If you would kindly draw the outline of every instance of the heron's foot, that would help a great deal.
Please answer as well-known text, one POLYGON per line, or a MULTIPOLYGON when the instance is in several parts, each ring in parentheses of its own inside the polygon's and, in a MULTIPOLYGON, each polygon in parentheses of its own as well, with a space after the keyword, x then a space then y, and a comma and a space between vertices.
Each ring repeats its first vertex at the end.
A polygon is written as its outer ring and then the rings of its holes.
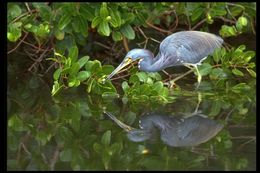
POLYGON ((169 87, 170 89, 176 87, 177 87, 177 84, 176 86, 175 81, 169 81, 169 87))
POLYGON ((198 74, 197 81, 196 91, 199 87, 201 82, 201 80, 202 78, 200 74, 198 74))

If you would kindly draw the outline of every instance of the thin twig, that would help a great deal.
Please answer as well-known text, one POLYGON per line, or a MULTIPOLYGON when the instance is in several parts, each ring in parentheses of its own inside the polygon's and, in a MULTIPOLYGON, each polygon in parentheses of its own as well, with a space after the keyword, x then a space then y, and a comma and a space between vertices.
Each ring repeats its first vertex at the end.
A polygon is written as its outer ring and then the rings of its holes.
POLYGON ((9 54, 18 48, 25 38, 27 37, 28 33, 27 31, 25 35, 21 40, 12 50, 8 51, 7 55, 8 54, 9 54))
POLYGON ((160 44, 161 42, 153 38, 150 38, 151 40, 155 42, 160 44))
POLYGON ((254 136, 242 136, 232 137, 232 136, 229 138, 234 139, 256 139, 256 137, 254 136))
POLYGON ((172 32, 165 30, 155 26, 147 21, 146 20, 146 24, 152 28, 164 33, 171 34, 172 34, 172 32))
POLYGON ((129 72, 128 74, 116 77, 111 79, 111 80, 115 80, 123 78, 131 75, 129 72))
POLYGON ((55 62, 49 67, 48 68, 44 73, 43 75, 39 75, 42 77, 45 76, 50 69, 57 63, 55 62))
POLYGON ((236 21, 236 18, 233 16, 228 7, 228 5, 225 6, 225 7, 231 17, 236 21))
POLYGON ((189 14, 186 14, 188 25, 188 29, 191 30, 191 26, 190 19, 188 15, 189 14))
POLYGON ((29 67, 28 71, 31 71, 32 67, 34 67, 36 63, 40 63, 42 60, 44 56, 47 51, 47 49, 45 49, 45 50, 35 62, 29 67))
MULTIPOLYGON (((170 29, 171 32, 175 32, 173 31, 177 28, 178 24, 178 17, 175 10, 173 10, 173 12, 175 15, 175 19, 176 19, 174 28, 170 29)), ((172 27, 171 25, 170 28, 172 27)))
POLYGON ((123 36, 123 44, 126 51, 127 53, 129 50, 128 43, 127 42, 127 38, 126 40, 125 36, 123 36))
POLYGON ((236 24, 236 21, 231 20, 223 17, 221 16, 217 16, 214 18, 218 18, 224 21, 224 22, 228 22, 232 24, 236 24))
POLYGON ((144 37, 146 38, 144 39, 148 39, 148 38, 144 33, 140 27, 137 27, 137 28, 141 33, 143 36, 144 37))
POLYGON ((95 41, 92 43, 100 46, 109 50, 111 50, 111 48, 99 42, 95 41))
POLYGON ((53 171, 55 167, 55 165, 59 157, 60 150, 59 152, 60 148, 58 145, 55 150, 52 158, 50 162, 50 170, 53 171))
POLYGON ((27 14, 31 14, 38 11, 36 10, 38 9, 34 9, 34 10, 29 11, 31 12, 27 12, 19 16, 12 21, 12 23, 16 23, 15 22, 23 17, 29 15, 27 14))
POLYGON ((193 73, 193 69, 192 69, 188 71, 182 75, 181 75, 170 81, 170 83, 174 83, 178 80, 191 73, 192 71, 193 73))
POLYGON ((28 4, 28 3, 25 2, 25 5, 28 11, 28 13, 29 11, 31 15, 32 14, 31 10, 28 4))
POLYGON ((199 23, 198 23, 192 28, 191 29, 191 30, 195 30, 195 29, 206 21, 206 19, 201 20, 199 23))
POLYGON ((34 45, 23 40, 22 42, 36 49, 38 49, 38 47, 34 46, 34 45))

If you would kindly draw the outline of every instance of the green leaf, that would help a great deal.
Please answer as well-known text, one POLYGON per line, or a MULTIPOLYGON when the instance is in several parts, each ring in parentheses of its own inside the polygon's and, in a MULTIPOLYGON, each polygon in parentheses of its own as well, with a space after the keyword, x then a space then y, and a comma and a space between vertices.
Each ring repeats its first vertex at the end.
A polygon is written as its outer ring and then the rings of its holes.
POLYGON ((79 30, 81 34, 85 37, 87 37, 88 33, 88 24, 86 20, 85 20, 83 16, 80 15, 79 18, 79 30))
POLYGON ((244 76, 244 75, 241 71, 236 68, 234 68, 233 70, 232 68, 232 73, 238 76, 244 76))
POLYGON ((128 81, 124 81, 122 84, 122 88, 125 93, 129 90, 130 87, 129 86, 127 82, 128 81))
POLYGON ((51 7, 43 3, 40 4, 42 4, 39 9, 39 14, 41 18, 45 21, 50 21, 52 16, 52 11, 51 7))
POLYGON ((85 80, 90 77, 91 73, 88 71, 80 71, 77 76, 77 79, 81 82, 85 80))
POLYGON ((51 7, 44 3, 32 3, 33 7, 37 9, 38 12, 39 10, 39 15, 43 20, 44 21, 50 21, 52 14, 51 7))
POLYGON ((72 58, 71 59, 71 62, 73 65, 74 61, 75 63, 78 58, 78 50, 77 46, 73 46, 69 49, 69 53, 68 57, 72 58))
POLYGON ((114 92, 103 92, 102 95, 103 98, 119 98, 119 94, 118 94, 114 92))
POLYGON ((226 140, 224 143, 225 149, 227 149, 231 148, 233 143, 232 142, 231 140, 226 140))
POLYGON ((254 56, 255 58, 255 51, 248 51, 243 54, 243 59, 246 61, 244 62, 249 62, 254 56))
POLYGON ((130 40, 133 40, 135 37, 135 33, 131 26, 129 25, 126 25, 122 26, 120 30, 123 35, 130 40))
POLYGON ((161 92, 160 94, 159 92, 160 95, 164 97, 168 97, 169 93, 169 92, 168 88, 164 87, 163 88, 161 92))
POLYGON ((87 88, 87 92, 90 93, 92 89, 92 86, 95 80, 93 77, 90 81, 89 79, 87 83, 88 84, 87 88))
POLYGON ((99 26, 98 29, 98 30, 101 34, 105 36, 109 36, 111 31, 107 21, 102 21, 99 26))
POLYGON ((91 71, 92 67, 94 64, 94 62, 93 61, 89 61, 85 64, 84 68, 88 71, 91 71))
POLYGON ((80 7, 79 12, 80 10, 80 14, 84 16, 88 21, 92 21, 93 20, 95 16, 93 12, 93 10, 89 5, 85 4, 81 4, 80 7))
POLYGON ((120 154, 123 148, 123 144, 121 143, 113 143, 110 148, 112 152, 112 154, 116 153, 120 154))
MULTIPOLYGON (((212 16, 215 16, 213 17, 218 16, 223 16, 227 14, 225 13, 227 13, 225 8, 212 8, 211 11, 212 16)), ((221 6, 219 7, 225 7, 223 6, 225 5, 221 6)))
POLYGON ((121 20, 121 16, 119 11, 114 11, 111 9, 108 11, 110 12, 111 20, 109 22, 112 26, 112 27, 116 28, 120 26, 121 26, 122 21, 121 20))
POLYGON ((157 82, 153 84, 153 88, 156 92, 157 90, 157 93, 160 93, 161 90, 162 92, 162 90, 164 86, 163 87, 163 82, 159 81, 157 81, 157 82))
POLYGON ((61 151, 60 156, 60 160, 64 162, 68 162, 71 161, 72 157, 72 152, 70 148, 66 148, 65 150, 61 151))
POLYGON ((57 31, 55 34, 56 39, 61 40, 63 40, 65 35, 65 32, 58 30, 57 31))
MULTIPOLYGON (((91 62, 93 62, 93 63, 91 67, 91 72, 97 72, 97 71, 102 69, 102 66, 100 61, 96 60, 95 60, 91 62)), ((86 63, 86 65, 87 65, 87 64, 86 63)))
POLYGON ((216 48, 213 54, 213 58, 216 63, 218 63, 220 61, 221 57, 221 48, 217 48, 217 50, 216 48))
POLYGON ((235 36, 237 35, 237 31, 235 27, 233 26, 222 25, 221 30, 219 32, 222 37, 226 37, 235 36))
POLYGON ((130 111, 128 112, 127 112, 125 116, 125 120, 126 124, 131 125, 135 122, 136 117, 136 113, 130 111))
POLYGON ((191 15, 191 20, 194 21, 198 19, 199 19, 199 17, 203 14, 204 10, 205 9, 198 7, 200 8, 196 8, 193 12, 192 17, 191 15))
POLYGON ((250 86, 244 83, 240 83, 232 87, 232 91, 236 93, 239 93, 248 91, 252 88, 250 86))
MULTIPOLYGON (((73 139, 74 137, 72 132, 71 131, 71 130, 64 126, 61 126, 57 127, 57 132, 55 138, 56 138, 56 142, 59 144, 69 143, 74 140, 73 139)), ((64 116, 63 119, 64 121, 64 116)))
POLYGON ((144 72, 139 72, 136 74, 138 77, 140 79, 138 80, 142 82, 146 82, 148 77, 146 73, 144 72))
POLYGON ((100 9, 100 14, 101 18, 105 19, 109 14, 107 7, 107 3, 105 2, 103 2, 100 9))
POLYGON ((211 71, 212 70, 212 66, 211 65, 207 63, 203 63, 202 65, 198 67, 198 69, 202 77, 203 76, 208 75, 211 71))
POLYGON ((52 95, 53 96, 57 94, 57 93, 61 91, 61 89, 65 86, 62 85, 61 87, 60 84, 57 82, 59 81, 54 81, 54 84, 52 88, 52 93, 51 91, 52 95))
POLYGON ((35 89, 39 87, 39 81, 37 77, 33 76, 30 80, 29 82, 29 86, 31 89, 35 89))
POLYGON ((79 17, 75 17, 75 19, 74 17, 71 23, 73 24, 71 24, 74 31, 78 33, 80 32, 80 24, 79 17))
POLYGON ((247 26, 247 19, 245 17, 241 16, 242 17, 239 17, 237 22, 242 26, 247 26))
POLYGON ((85 56, 81 58, 78 60, 78 62, 81 69, 88 61, 89 59, 89 56, 85 56))
POLYGON ((112 32, 112 37, 114 41, 118 41, 122 40, 123 37, 122 36, 120 32, 118 31, 114 31, 116 32, 112 32))
POLYGON ((18 116, 17 115, 13 115, 10 119, 9 117, 8 123, 8 127, 15 130, 16 131, 23 131, 25 130, 22 119, 18 116))
POLYGON ((252 77, 256 78, 256 72, 255 71, 251 69, 247 69, 247 70, 252 77))
POLYGON ((111 65, 103 65, 102 68, 102 73, 107 75, 111 73, 112 73, 112 72, 114 69, 115 68, 111 65))
POLYGON ((106 131, 103 135, 101 139, 101 143, 105 146, 108 146, 110 144, 111 138, 111 130, 107 130, 109 131, 106 131))
POLYGON ((210 74, 210 79, 215 80, 219 79, 223 79, 227 78, 227 75, 222 68, 216 68, 212 69, 212 70, 210 74))
POLYGON ((14 22, 16 23, 9 24, 8 27, 7 37, 9 41, 14 42, 15 42, 20 38, 22 34, 21 29, 21 27, 20 27, 22 23, 20 22, 14 22))
POLYGON ((102 18, 98 16, 96 16, 93 20, 91 24, 91 28, 94 28, 102 22, 102 18))
POLYGON ((64 13, 59 21, 58 26, 58 27, 61 31, 62 30, 71 22, 71 18, 72 19, 70 14, 69 13, 65 13, 65 15, 64 13))
POLYGON ((244 9, 239 6, 233 6, 229 8, 232 15, 233 16, 235 17, 239 15, 240 13, 241 15, 241 13, 243 10, 244 9))
POLYGON ((94 143, 93 147, 94 151, 98 153, 99 154, 101 154, 103 150, 103 147, 98 143, 94 143))
POLYGON ((20 7, 17 5, 13 3, 8 3, 8 11, 7 9, 8 14, 8 18, 10 18, 10 20, 11 20, 19 16, 19 14, 20 16, 22 12, 20 7))
POLYGON ((154 79, 155 80, 160 81, 161 79, 162 81, 161 76, 158 72, 152 72, 148 73, 148 76, 154 79))
POLYGON ((70 78, 68 80, 68 86, 71 87, 75 86, 77 82, 77 80, 75 76, 71 76, 70 74, 70 78))
POLYGON ((213 116, 218 115, 221 109, 221 102, 217 100, 218 101, 214 101, 214 104, 212 104, 211 110, 209 114, 211 116, 213 116))
POLYGON ((136 84, 140 82, 139 78, 135 73, 133 76, 132 74, 130 78, 129 79, 129 83, 134 84, 136 84))

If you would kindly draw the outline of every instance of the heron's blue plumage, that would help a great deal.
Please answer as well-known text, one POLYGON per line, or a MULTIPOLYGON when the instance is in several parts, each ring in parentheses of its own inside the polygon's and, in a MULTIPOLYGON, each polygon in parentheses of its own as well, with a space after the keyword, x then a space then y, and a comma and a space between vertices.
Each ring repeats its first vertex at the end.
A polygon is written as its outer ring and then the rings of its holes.
POLYGON ((223 43, 223 39, 213 34, 205 32, 195 31, 182 31, 173 34, 167 37, 161 42, 160 46, 159 51, 155 58, 151 51, 144 49, 133 49, 127 53, 126 57, 116 70, 110 74, 108 78, 110 78, 123 67, 131 61, 126 61, 130 58, 133 61, 139 60, 138 67, 141 71, 154 72, 160 71, 164 69, 169 67, 182 65, 185 63, 193 64, 195 65, 201 62, 204 58, 213 53, 215 49, 221 47, 222 43, 223 43))

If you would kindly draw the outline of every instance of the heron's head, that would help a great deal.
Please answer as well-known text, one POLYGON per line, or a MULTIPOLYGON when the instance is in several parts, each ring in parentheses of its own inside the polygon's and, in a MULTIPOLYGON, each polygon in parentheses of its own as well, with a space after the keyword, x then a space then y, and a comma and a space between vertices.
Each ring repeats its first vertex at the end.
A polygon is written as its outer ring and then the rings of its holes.
POLYGON ((131 63, 138 60, 141 61, 146 57, 152 57, 154 56, 152 52, 148 50, 144 49, 133 49, 129 51, 121 63, 107 78, 108 79, 109 79, 125 67, 131 63))

